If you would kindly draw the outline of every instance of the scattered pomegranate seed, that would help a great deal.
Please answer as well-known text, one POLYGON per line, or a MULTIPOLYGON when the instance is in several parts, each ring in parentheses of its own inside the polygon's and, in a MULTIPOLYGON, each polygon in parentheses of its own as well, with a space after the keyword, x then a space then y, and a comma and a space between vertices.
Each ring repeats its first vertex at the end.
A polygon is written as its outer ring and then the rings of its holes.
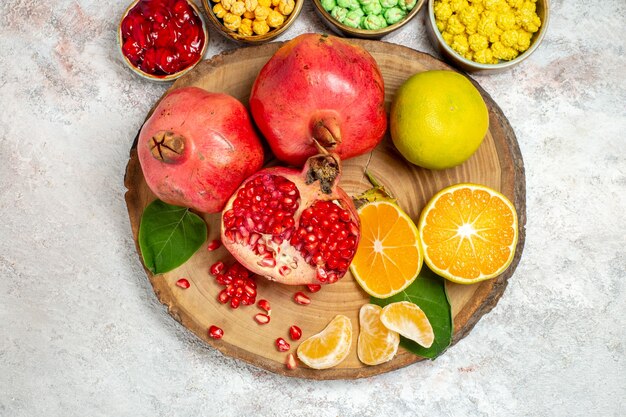
POLYGON ((270 322, 270 316, 262 313, 259 313, 255 315, 254 318, 258 323, 262 325, 270 322))
POLYGON ((312 293, 313 293, 317 292, 321 290, 321 285, 315 284, 309 284, 307 285, 306 286, 308 291, 312 293))
POLYGON ((252 305, 256 303, 257 287, 254 278, 249 271, 240 264, 235 262, 227 268, 222 262, 218 262, 211 267, 212 271, 217 264, 217 268, 220 272, 216 274, 216 281, 221 285, 225 287, 218 295, 218 300, 224 304, 230 302, 230 306, 235 309, 242 305, 252 305))
POLYGON ((294 301, 298 304, 302 305, 306 305, 310 304, 311 301, 310 298, 303 293, 301 292, 296 292, 294 296, 294 301))
POLYGON ((221 261, 219 261, 215 263, 210 267, 210 273, 215 276, 216 276, 219 274, 224 270, 225 266, 225 264, 221 261))
POLYGON ((221 328, 214 325, 213 325, 209 327, 208 334, 211 338, 215 339, 219 339, 223 337, 224 333, 224 332, 221 328))
POLYGON ((277 349, 281 352, 285 352, 289 350, 291 346, 290 345, 285 339, 281 337, 276 339, 276 345, 277 349))
POLYGON ((295 341, 300 339, 302 335, 302 331, 298 326, 294 325, 292 325, 289 330, 290 335, 291 339, 295 341))
POLYGON ((176 285, 181 288, 186 289, 190 287, 190 284, 188 280, 184 278, 180 278, 182 279, 177 280, 176 285))
POLYGON ((257 306, 262 309, 266 311, 269 314, 267 315, 271 314, 271 309, 269 301, 265 300, 266 299, 262 299, 258 301, 257 306))
POLYGON ((287 356, 286 362, 285 362, 287 369, 292 370, 296 368, 297 368, 297 362, 294 354, 293 353, 289 353, 287 356))
POLYGON ((215 239, 208 243, 207 250, 209 251, 213 251, 217 249, 221 246, 221 242, 219 239, 215 239))

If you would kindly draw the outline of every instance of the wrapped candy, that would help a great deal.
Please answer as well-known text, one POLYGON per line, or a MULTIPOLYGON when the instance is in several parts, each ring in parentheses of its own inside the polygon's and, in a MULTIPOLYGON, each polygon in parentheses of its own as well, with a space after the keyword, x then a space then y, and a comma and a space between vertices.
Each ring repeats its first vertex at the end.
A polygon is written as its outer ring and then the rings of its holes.
POLYGON ((397 7, 393 7, 384 11, 383 16, 388 24, 391 25, 403 20, 406 15, 406 12, 397 7))
POLYGON ((359 0, 337 0, 337 6, 345 8, 351 11, 354 10, 360 9, 360 5, 358 1, 359 0))
POLYGON ((354 28, 359 28, 364 15, 363 11, 360 8, 355 10, 349 11, 345 18, 343 22, 344 25, 354 28))
POLYGON ((348 13, 348 10, 344 8, 337 6, 331 10, 331 15, 333 18, 341 23, 344 21, 348 13))
POLYGON ((410 11, 415 7, 417 0, 398 0, 398 4, 397 4, 399 8, 406 11, 410 11))
POLYGON ((383 16, 379 15, 367 15, 363 20, 362 25, 364 29, 373 30, 381 29, 387 26, 386 21, 383 16))
POLYGON ((380 15, 382 11, 382 7, 380 1, 378 0, 373 0, 366 5, 362 5, 362 8, 363 12, 367 15, 380 15))
POLYGON ((337 6, 336 0, 321 0, 321 4, 325 11, 330 12, 337 6))
POLYGON ((380 3, 383 9, 390 9, 398 5, 398 0, 380 0, 380 3))

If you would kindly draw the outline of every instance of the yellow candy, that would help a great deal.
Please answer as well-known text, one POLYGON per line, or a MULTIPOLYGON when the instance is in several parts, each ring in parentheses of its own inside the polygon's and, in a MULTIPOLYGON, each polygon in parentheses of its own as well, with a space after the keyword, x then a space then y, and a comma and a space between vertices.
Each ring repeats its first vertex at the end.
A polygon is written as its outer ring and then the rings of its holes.
POLYGON ((489 44, 488 39, 483 35, 477 33, 469 36, 468 41, 470 49, 474 51, 474 52, 478 52, 488 48, 489 44))
POLYGON ((252 24, 252 29, 255 34, 259 35, 263 35, 267 33, 270 29, 268 25, 265 20, 262 21, 258 20, 254 20, 252 24))
POLYGON ((226 9, 224 9, 223 5, 219 3, 217 3, 212 9, 214 14, 219 18, 223 18, 228 12, 226 9))
POLYGON ((277 7, 278 7, 278 11, 285 16, 286 16, 290 15, 293 11, 295 4, 294 0, 280 0, 280 1, 277 7))
POLYGON ((286 17, 277 11, 273 10, 272 10, 268 16, 266 20, 267 24, 272 28, 276 28, 281 26, 284 22, 285 18, 286 17))
POLYGON ((234 3, 236 1, 234 0, 221 0, 221 3, 224 9, 228 11, 230 11, 230 9, 234 3))
POLYGON ((271 11, 269 7, 258 5, 254 12, 256 20, 263 21, 265 21, 269 15, 271 11))
POLYGON ((258 5, 258 0, 245 0, 244 2, 246 11, 253 12, 256 8, 258 5))
POLYGON ((245 11, 245 5, 243 1, 236 1, 231 7, 231 8, 230 12, 238 16, 242 16, 245 11))
POLYGON ((253 34, 252 28, 250 22, 250 25, 244 25, 242 19, 242 23, 238 29, 238 31, 239 35, 246 36, 252 36, 253 34))
POLYGON ((233 14, 231 13, 227 13, 224 17, 223 19, 224 25, 227 29, 234 31, 235 31, 240 27, 241 21, 241 17, 233 14))

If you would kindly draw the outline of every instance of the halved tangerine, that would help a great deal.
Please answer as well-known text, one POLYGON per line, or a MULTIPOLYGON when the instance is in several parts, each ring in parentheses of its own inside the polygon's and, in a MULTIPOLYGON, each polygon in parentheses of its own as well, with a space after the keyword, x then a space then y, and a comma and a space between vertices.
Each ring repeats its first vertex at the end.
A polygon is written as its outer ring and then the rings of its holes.
POLYGON ((363 205, 358 211, 361 222, 361 239, 350 268, 355 279, 368 294, 378 298, 387 298, 402 291, 413 282, 418 275, 423 264, 423 255, 417 228, 409 216, 400 209, 396 204, 386 201, 378 201, 363 205))
POLYGON ((424 251, 425 262, 437 274, 453 282, 464 284, 470 284, 498 276, 509 266, 513 259, 518 238, 518 221, 516 211, 513 205, 504 195, 486 186, 474 184, 458 184, 443 189, 432 198, 421 213, 419 224, 420 235, 424 251))

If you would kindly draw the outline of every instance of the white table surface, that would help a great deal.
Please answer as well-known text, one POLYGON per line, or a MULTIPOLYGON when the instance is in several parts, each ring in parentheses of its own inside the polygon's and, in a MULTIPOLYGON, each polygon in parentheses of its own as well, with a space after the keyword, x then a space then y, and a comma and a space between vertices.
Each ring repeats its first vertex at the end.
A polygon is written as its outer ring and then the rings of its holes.
MULTIPOLYGON (((131 143, 148 110, 168 86, 145 81, 132 74, 119 59, 114 29, 127 1, 63 0, 1 0, 0 15, 0 417, 43 416, 420 416, 626 416, 626 2, 619 0, 598 2, 553 1, 550 27, 542 46, 526 63, 504 74, 474 77, 501 107, 514 129, 525 161, 527 184, 527 233, 523 257, 500 302, 465 338, 435 361, 420 363, 386 374, 362 380, 322 382, 284 378, 227 357, 199 341, 171 318, 157 300, 144 273, 133 242, 124 199, 123 177, 131 143)), ((423 13, 386 40, 434 53, 424 34, 423 13)), ((280 40, 308 31, 327 31, 308 2, 296 24, 280 40)), ((236 45, 212 32, 207 58, 236 45)))

